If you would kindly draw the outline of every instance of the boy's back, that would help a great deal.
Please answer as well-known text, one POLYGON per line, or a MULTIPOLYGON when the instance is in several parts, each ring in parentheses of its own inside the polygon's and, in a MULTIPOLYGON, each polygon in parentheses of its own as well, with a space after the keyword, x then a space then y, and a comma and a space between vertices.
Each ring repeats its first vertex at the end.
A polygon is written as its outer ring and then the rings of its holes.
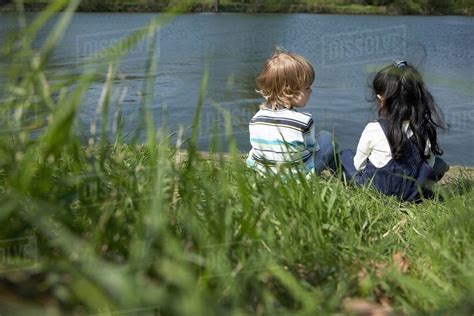
POLYGON ((252 147, 247 162, 249 165, 254 166, 263 171, 266 165, 273 169, 281 164, 300 164, 302 161, 309 171, 314 168, 314 152, 320 150, 316 141, 312 117, 310 113, 300 112, 293 109, 282 109, 274 110, 263 108, 254 115, 249 124, 250 140, 252 147))
POLYGON ((302 56, 287 52, 277 51, 266 61, 263 70, 257 78, 257 91, 265 100, 260 109, 251 120, 249 125, 251 148, 246 164, 262 172, 269 171, 278 172, 281 166, 289 166, 291 171, 301 170, 302 172, 314 171, 318 174, 333 161, 333 136, 324 130, 316 137, 311 114, 297 111, 296 108, 303 108, 307 103, 312 92, 311 87, 314 81, 315 73, 311 64, 302 56), (303 167, 302 171, 299 167, 303 167))

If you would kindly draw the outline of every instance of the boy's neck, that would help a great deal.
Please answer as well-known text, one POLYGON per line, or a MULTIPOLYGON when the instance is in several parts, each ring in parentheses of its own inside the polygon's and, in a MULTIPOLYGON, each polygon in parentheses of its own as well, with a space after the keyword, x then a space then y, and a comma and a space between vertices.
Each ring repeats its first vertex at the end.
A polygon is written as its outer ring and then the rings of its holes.
POLYGON ((283 107, 278 107, 274 109, 265 105, 264 105, 260 108, 263 110, 277 111, 281 111, 286 110, 293 111, 296 109, 293 107, 289 108, 283 107))

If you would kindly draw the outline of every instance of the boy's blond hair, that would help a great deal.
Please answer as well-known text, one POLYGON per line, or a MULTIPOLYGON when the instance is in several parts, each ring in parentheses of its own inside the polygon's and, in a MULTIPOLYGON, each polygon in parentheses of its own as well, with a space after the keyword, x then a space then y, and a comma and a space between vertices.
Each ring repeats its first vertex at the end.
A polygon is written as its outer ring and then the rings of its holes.
POLYGON ((277 50, 273 54, 266 62, 262 71, 256 80, 258 89, 257 92, 261 94, 267 101, 261 106, 275 110, 281 108, 285 108, 290 109, 302 99, 304 89, 311 86, 315 78, 315 71, 311 64, 302 56, 285 51, 277 50))

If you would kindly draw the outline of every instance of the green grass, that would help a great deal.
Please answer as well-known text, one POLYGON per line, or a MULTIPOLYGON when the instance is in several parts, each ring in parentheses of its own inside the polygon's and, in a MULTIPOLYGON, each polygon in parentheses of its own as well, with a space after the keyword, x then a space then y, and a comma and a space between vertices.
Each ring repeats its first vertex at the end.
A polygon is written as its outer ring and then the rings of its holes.
MULTIPOLYGON (((0 313, 7 315, 87 315, 91 314, 114 315, 174 314, 259 314, 324 314, 344 313, 345 298, 360 298, 372 302, 387 302, 396 313, 415 314, 471 314, 474 294, 474 223, 472 219, 474 200, 472 176, 459 176, 437 189, 438 199, 420 204, 406 204, 380 195, 368 188, 354 188, 333 177, 259 177, 246 167, 234 145, 229 113, 223 112, 230 151, 226 158, 215 153, 211 159, 196 152, 200 115, 208 75, 204 73, 192 134, 183 144, 187 155, 178 154, 166 130, 156 131, 150 114, 153 93, 146 93, 140 109, 147 139, 144 144, 126 143, 118 132, 113 138, 100 137, 113 118, 103 114, 98 123, 98 135, 89 143, 84 143, 77 134, 77 113, 86 90, 100 74, 105 77, 102 109, 119 109, 111 96, 115 66, 123 50, 108 49, 100 57, 91 57, 82 74, 74 83, 50 83, 45 73, 47 58, 67 27, 70 16, 77 6, 77 1, 60 0, 3 45, 0 52, 7 81, 2 87, 0 154, 0 246, 3 255, 0 264, 0 313), (51 37, 38 51, 30 48, 35 32, 42 28, 53 11, 67 6, 66 12, 51 31, 51 37), (30 237, 37 254, 10 255, 14 238, 30 237), (407 272, 399 271, 391 258, 400 251, 407 257, 409 267, 407 272)), ((123 42, 130 48, 174 16, 170 14, 158 18, 123 42)), ((156 60, 150 57, 148 75, 156 72, 156 60)), ((145 92, 153 88, 150 78, 144 86, 145 92)), ((155 44, 150 40, 151 53, 155 44)))

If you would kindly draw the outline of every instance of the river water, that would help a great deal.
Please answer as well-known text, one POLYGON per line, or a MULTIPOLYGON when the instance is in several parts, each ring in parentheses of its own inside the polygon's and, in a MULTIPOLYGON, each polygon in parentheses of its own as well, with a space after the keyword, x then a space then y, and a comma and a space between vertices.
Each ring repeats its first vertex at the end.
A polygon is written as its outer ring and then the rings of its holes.
MULTIPOLYGON (((255 78, 275 46, 280 46, 303 55, 311 61, 317 72, 312 96, 304 110, 313 114, 317 129, 333 130, 341 148, 354 148, 366 123, 375 118, 373 105, 367 101, 369 95, 368 83, 374 70, 401 58, 406 59, 420 70, 450 125, 450 129, 439 137, 447 161, 452 164, 473 165, 474 125, 474 21, 473 17, 361 16, 303 14, 259 14, 201 13, 180 15, 161 29, 156 36, 157 44, 158 71, 154 81, 153 113, 157 128, 166 121, 172 131, 183 125, 185 132, 191 125, 199 95, 201 80, 207 68, 209 75, 201 122, 200 149, 207 150, 213 134, 224 135, 224 119, 217 108, 225 109, 232 114, 234 135, 240 150, 245 151, 249 149, 247 120, 256 112, 261 99, 255 91, 255 78)), ((148 23, 157 14, 77 13, 51 59, 50 74, 79 72, 85 57, 148 23)), ((113 103, 121 106, 125 119, 125 133, 140 128, 140 103, 143 97, 148 41, 139 44, 118 66, 118 76, 114 83, 113 103)), ((80 128, 84 135, 88 134, 90 124, 94 117, 104 81, 100 79, 89 88, 80 113, 80 128)), ((11 14, 0 14, 0 38, 16 26, 16 17, 11 14)), ((52 23, 40 33, 35 45, 40 45, 54 27, 52 23)))

